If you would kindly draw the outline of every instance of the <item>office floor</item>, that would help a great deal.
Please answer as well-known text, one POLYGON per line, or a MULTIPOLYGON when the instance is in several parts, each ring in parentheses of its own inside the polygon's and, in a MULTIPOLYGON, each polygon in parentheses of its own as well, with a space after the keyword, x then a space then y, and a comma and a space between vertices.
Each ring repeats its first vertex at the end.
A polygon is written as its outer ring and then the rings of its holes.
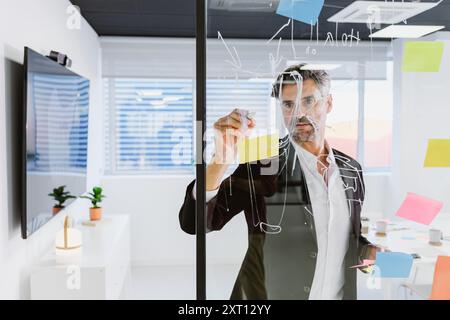
MULTIPOLYGON (((186 300, 195 299, 195 266, 136 266, 131 268, 130 281, 125 286, 124 298, 128 299, 173 300, 186 300)), ((208 285, 207 289, 208 299, 229 299, 229 298, 235 278, 236 266, 230 265, 210 266, 207 275, 207 281, 208 285)))
MULTIPOLYGON (((130 280, 125 287, 124 299, 149 300, 191 300, 195 299, 195 270, 194 266, 136 266, 131 268, 130 280)), ((235 279, 235 274, 236 266, 229 265, 216 265, 210 266, 207 277, 208 288, 207 286, 208 299, 228 299, 235 279)), ((366 285, 367 276, 361 273, 358 276, 358 300, 374 300, 383 299, 383 294, 382 290, 373 289, 369 290, 366 285)), ((404 291, 399 291, 397 299, 405 299, 404 291)), ((418 299, 418 297, 413 295, 408 294, 407 299, 418 299)))
POLYGON ((132 267, 131 272, 131 282, 125 286, 125 299, 142 300, 188 300, 195 299, 195 270, 193 266, 146 266, 144 267, 132 267))

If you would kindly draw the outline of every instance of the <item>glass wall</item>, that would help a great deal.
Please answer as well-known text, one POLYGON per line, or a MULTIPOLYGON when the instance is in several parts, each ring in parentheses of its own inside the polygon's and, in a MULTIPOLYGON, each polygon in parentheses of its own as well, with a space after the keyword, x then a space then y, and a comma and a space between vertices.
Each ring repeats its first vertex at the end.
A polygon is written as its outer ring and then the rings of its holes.
POLYGON ((207 153, 206 183, 207 219, 207 299, 356 299, 357 276, 355 266, 372 257, 369 240, 361 234, 360 224, 365 192, 363 170, 391 170, 392 127, 393 113, 391 48, 386 41, 372 42, 362 38, 367 32, 365 23, 360 31, 334 23, 322 22, 338 9, 323 8, 319 22, 314 14, 316 5, 309 2, 302 4, 290 1, 259 1, 247 6, 239 1, 209 1, 207 13, 207 153), (310 21, 301 15, 309 12, 310 21))

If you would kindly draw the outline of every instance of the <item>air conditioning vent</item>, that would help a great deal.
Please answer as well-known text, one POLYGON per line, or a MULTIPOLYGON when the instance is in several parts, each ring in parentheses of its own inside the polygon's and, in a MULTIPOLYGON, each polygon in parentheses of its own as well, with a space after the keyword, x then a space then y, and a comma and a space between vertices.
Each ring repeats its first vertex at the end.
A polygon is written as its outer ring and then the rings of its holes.
POLYGON ((432 8, 439 4, 436 2, 432 3, 414 2, 400 2, 368 1, 355 1, 328 19, 329 22, 350 23, 366 23, 368 22, 380 24, 395 24, 403 21, 432 8))
POLYGON ((209 8, 211 9, 229 11, 256 12, 275 12, 278 6, 279 0, 210 0, 209 3, 209 8))

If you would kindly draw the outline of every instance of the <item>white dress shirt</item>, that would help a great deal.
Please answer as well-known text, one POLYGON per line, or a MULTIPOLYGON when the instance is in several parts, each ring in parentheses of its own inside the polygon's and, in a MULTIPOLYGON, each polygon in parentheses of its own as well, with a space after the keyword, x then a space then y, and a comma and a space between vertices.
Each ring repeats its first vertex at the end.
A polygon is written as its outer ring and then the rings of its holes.
MULTIPOLYGON (((309 296, 310 300, 325 299, 342 299, 345 280, 345 257, 348 247, 348 243, 351 226, 348 205, 342 179, 331 148, 325 143, 328 153, 327 161, 329 165, 323 177, 317 170, 317 157, 292 141, 305 177, 311 202, 315 226, 318 249, 315 272, 309 296)), ((206 202, 213 198, 217 193, 219 189, 206 192, 206 202)), ((191 192, 195 200, 196 183, 191 192)))
POLYGON ((317 157, 293 142, 301 167, 305 177, 311 202, 315 226, 318 249, 316 260, 316 267, 312 285, 309 296, 309 300, 326 299, 343 299, 343 289, 345 282, 345 257, 348 247, 348 243, 351 226, 348 206, 342 179, 331 148, 326 143, 325 145, 328 151, 327 161, 329 165, 324 174, 319 173, 317 166, 317 157))
MULTIPOLYGON (((215 189, 217 190, 207 191, 206 189, 205 194, 205 202, 208 203, 218 192, 219 188, 215 189)), ((192 195, 194 200, 196 200, 196 183, 195 181, 192 191, 192 195)))

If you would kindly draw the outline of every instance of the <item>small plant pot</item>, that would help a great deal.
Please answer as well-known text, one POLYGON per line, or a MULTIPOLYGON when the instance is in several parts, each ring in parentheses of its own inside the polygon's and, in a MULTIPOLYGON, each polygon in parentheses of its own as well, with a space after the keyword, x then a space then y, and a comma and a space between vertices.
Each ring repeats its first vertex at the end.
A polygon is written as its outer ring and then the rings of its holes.
POLYGON ((52 210, 52 214, 55 215, 59 213, 63 208, 64 207, 53 207, 52 210))
POLYGON ((100 208, 90 208, 90 220, 92 221, 96 221, 101 220, 102 214, 102 208, 98 207, 100 208))

